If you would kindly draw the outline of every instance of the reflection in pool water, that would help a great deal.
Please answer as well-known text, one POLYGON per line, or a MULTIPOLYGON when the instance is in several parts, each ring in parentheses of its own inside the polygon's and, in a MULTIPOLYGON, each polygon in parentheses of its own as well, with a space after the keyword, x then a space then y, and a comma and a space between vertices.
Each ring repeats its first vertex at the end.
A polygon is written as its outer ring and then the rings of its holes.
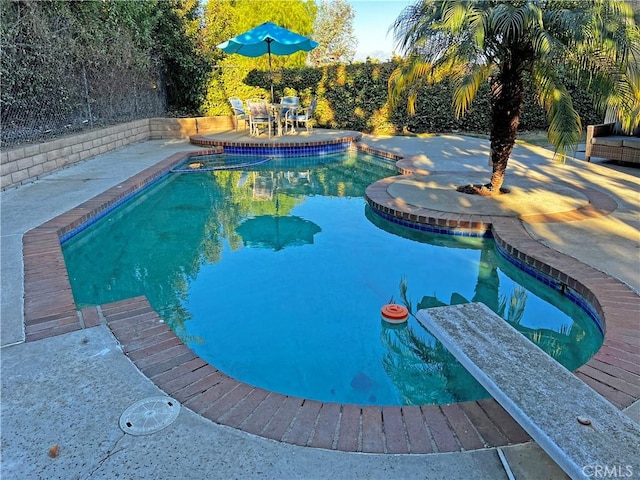
POLYGON ((63 245, 75 299, 79 305, 104 303, 145 294, 154 308, 195 352, 219 369, 244 382, 279 392, 323 401, 385 405, 443 403, 484 397, 488 394, 411 315, 406 326, 391 326, 380 319, 380 306, 393 301, 406 304, 414 314, 419 308, 473 301, 486 304, 571 370, 589 360, 603 340, 594 322, 582 310, 555 291, 529 278, 496 253, 493 241, 423 233, 392 225, 370 211, 362 197, 367 184, 394 173, 388 162, 366 155, 343 154, 317 158, 279 159, 241 169, 171 174, 63 245))

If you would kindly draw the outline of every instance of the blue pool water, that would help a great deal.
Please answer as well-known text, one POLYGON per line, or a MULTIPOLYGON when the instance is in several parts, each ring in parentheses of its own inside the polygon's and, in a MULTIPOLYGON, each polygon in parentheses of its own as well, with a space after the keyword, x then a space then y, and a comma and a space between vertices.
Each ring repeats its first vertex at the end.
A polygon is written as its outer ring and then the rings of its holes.
POLYGON ((383 220, 365 205, 363 190, 373 181, 393 174, 392 165, 369 155, 346 153, 313 158, 275 159, 251 165, 236 158, 233 170, 219 170, 220 159, 197 159, 214 168, 180 168, 62 245, 77 305, 104 303, 145 294, 152 305, 184 342, 205 360, 236 379, 274 391, 322 401, 379 405, 439 404, 487 397, 486 392, 412 316, 406 326, 391 326, 380 320, 380 308, 388 302, 407 303, 414 313, 419 308, 481 300, 571 370, 585 363, 600 347, 603 338, 592 318, 561 294, 528 277, 500 255, 491 239, 465 238, 411 231, 383 220))

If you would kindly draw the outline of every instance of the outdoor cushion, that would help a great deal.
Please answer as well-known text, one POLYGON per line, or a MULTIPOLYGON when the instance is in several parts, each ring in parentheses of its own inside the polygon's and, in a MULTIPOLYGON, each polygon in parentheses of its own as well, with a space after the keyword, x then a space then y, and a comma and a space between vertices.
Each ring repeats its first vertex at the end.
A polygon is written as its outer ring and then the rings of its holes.
POLYGON ((621 147, 624 140, 629 137, 624 136, 620 136, 612 135, 614 136, 594 137, 592 139, 592 144, 613 147, 621 147))
POLYGON ((624 140, 623 141, 623 146, 629 148, 636 149, 640 149, 640 138, 636 137, 629 137, 624 140))

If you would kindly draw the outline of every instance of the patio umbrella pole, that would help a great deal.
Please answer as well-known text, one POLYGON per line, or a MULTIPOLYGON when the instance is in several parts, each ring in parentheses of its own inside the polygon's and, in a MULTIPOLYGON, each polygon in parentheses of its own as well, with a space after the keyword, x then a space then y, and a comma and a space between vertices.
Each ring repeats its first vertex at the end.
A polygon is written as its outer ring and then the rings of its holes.
POLYGON ((270 84, 271 102, 273 105, 274 101, 273 78, 272 62, 271 55, 271 45, 272 39, 268 39, 266 40, 267 44, 268 56, 269 60, 270 76, 270 84))

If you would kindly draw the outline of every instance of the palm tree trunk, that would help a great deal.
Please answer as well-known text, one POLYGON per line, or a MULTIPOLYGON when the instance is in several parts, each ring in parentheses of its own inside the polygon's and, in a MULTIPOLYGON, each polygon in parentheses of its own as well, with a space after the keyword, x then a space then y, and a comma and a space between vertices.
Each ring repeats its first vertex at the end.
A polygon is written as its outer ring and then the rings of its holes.
POLYGON ((487 244, 483 244, 483 248, 481 249, 477 280, 474 297, 472 299, 473 302, 481 302, 488 306, 493 311, 498 313, 500 304, 500 297, 499 293, 500 283, 493 246, 487 244))
POLYGON ((520 67, 513 64, 503 66, 499 76, 493 80, 491 87, 492 128, 490 136, 491 158, 493 169, 491 180, 485 187, 495 194, 499 193, 503 184, 509 158, 515 144, 524 94, 524 88, 520 67))

